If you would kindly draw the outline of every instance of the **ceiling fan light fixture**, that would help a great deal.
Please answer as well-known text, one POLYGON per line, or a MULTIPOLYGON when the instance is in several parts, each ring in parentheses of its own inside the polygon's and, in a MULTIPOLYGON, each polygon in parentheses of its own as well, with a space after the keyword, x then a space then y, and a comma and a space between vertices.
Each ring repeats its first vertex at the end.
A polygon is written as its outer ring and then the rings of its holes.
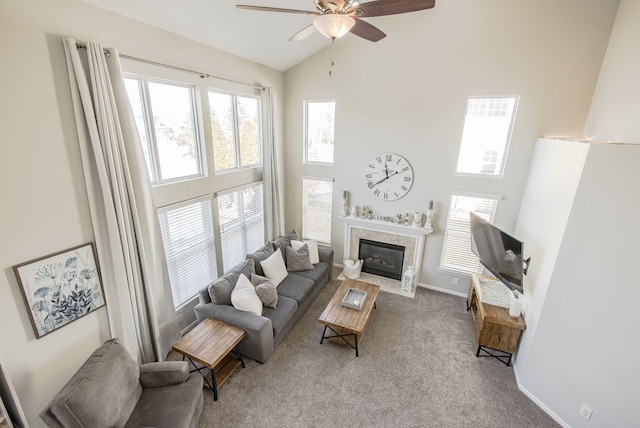
POLYGON ((313 23, 314 25, 319 32, 326 37, 334 40, 347 34, 355 24, 355 20, 349 16, 338 14, 326 14, 315 17, 313 23))

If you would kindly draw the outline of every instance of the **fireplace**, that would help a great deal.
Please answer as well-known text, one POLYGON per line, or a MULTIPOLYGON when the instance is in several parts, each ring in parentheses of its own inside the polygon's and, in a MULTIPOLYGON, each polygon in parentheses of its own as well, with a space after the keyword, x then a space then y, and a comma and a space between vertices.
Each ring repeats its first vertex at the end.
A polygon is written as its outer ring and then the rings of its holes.
POLYGON ((405 250, 404 246, 397 245, 381 242, 364 239, 359 239, 359 247, 358 258, 363 260, 362 272, 364 272, 397 280, 401 280, 405 250))

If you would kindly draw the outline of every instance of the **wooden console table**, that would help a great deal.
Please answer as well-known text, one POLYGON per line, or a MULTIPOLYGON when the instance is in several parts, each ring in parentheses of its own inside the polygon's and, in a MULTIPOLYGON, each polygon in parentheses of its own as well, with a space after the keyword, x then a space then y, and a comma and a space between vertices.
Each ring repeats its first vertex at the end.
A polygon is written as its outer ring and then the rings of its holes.
POLYGON ((479 279, 496 280, 492 277, 473 274, 467 302, 467 310, 471 310, 474 320, 474 329, 478 344, 476 357, 485 356, 494 357, 509 366, 511 362, 512 355, 516 351, 522 331, 526 329, 526 325, 522 316, 516 318, 509 316, 509 309, 481 302, 478 295, 479 279), (491 351, 499 351, 497 353, 491 351))

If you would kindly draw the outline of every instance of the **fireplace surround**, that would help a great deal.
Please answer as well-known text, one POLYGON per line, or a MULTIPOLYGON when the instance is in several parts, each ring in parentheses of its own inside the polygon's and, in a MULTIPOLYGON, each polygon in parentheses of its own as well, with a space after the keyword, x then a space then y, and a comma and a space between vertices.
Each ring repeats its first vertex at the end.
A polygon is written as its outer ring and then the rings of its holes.
MULTIPOLYGON (((358 259, 361 239, 380 242, 404 247, 404 255, 401 272, 405 271, 408 266, 412 266, 416 276, 415 280, 418 285, 426 239, 426 236, 430 234, 432 230, 411 226, 407 226, 386 221, 346 216, 347 217, 337 217, 345 223, 344 244, 343 258, 354 260, 358 259)), ((385 277, 375 276, 387 285, 391 292, 397 292, 401 294, 408 294, 401 290, 401 281, 385 277)))

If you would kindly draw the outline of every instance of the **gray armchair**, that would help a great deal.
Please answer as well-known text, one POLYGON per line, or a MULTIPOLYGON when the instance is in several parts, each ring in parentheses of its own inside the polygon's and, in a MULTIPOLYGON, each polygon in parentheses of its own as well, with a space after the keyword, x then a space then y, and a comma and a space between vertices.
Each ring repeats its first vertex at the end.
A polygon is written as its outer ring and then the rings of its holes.
POLYGON ((144 364, 139 366, 129 352, 119 343, 118 339, 111 339, 98 348, 86 361, 40 415, 43 421, 51 427, 75 427, 80 428, 119 427, 196 428, 203 410, 203 378, 197 373, 190 374, 186 361, 173 361, 144 364))

